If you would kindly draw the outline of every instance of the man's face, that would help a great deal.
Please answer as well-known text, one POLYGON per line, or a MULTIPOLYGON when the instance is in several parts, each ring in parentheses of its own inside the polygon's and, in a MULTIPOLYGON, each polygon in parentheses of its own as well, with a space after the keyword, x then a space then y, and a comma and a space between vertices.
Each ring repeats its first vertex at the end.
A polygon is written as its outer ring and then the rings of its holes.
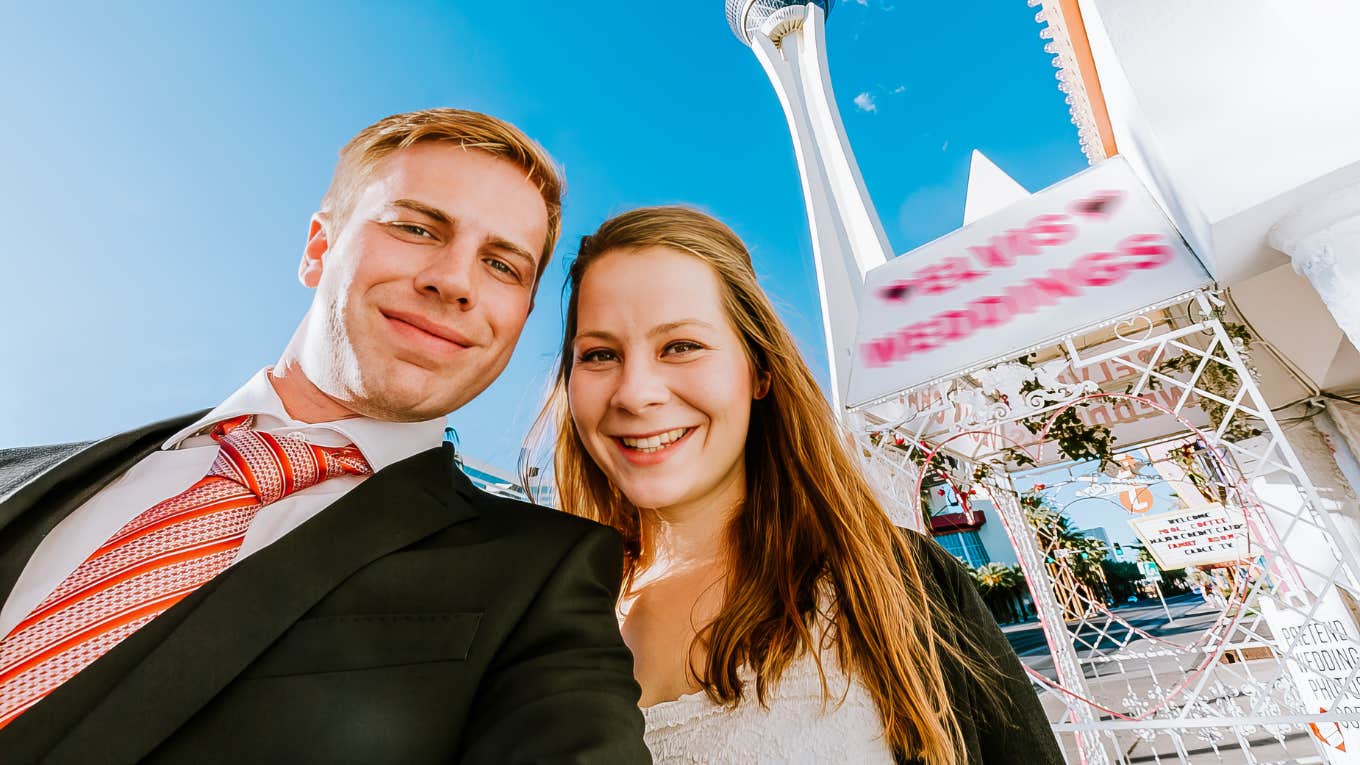
POLYGON ((538 190, 521 169, 492 155, 446 143, 426 142, 403 149, 382 160, 361 190, 348 220, 338 222, 315 216, 301 271, 302 281, 317 290, 303 330, 300 363, 307 378, 328 396, 358 414, 391 421, 418 421, 443 416, 477 396, 506 366, 530 309, 538 262, 548 231, 547 209, 538 190))

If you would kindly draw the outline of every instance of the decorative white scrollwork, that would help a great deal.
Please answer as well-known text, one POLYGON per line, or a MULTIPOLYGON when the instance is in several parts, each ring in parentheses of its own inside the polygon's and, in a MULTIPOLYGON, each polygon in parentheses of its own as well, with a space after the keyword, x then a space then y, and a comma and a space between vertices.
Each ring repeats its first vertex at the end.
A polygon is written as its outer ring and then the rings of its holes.
MULTIPOLYGON (((1025 417, 1049 406, 1065 403, 1098 389, 1095 383, 1088 380, 1070 383, 1062 381, 1061 375, 1070 369, 1070 363, 1063 357, 1032 366, 1018 362, 1007 362, 975 372, 971 375, 989 395, 1003 406, 990 408, 988 423, 1025 417)), ((965 425, 984 424, 969 422, 965 425)))
POLYGON ((1144 314, 1139 314, 1119 321, 1114 328, 1115 337, 1126 343, 1139 343, 1148 339, 1151 335, 1155 326, 1151 318, 1144 314))

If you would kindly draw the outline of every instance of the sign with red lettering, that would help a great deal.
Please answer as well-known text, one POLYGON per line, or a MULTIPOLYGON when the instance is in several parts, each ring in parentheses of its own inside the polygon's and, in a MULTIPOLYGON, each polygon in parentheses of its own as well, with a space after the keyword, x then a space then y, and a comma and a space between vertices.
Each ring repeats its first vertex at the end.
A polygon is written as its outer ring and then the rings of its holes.
POLYGON ((1246 527, 1243 512, 1239 509, 1229 509, 1218 503, 1205 503, 1179 511, 1154 515, 1145 515, 1129 520, 1130 525, 1163 570, 1175 570, 1190 566, 1202 566, 1239 560, 1247 553, 1246 527))
POLYGON ((1118 155, 977 222, 878 267, 867 275, 847 404, 859 406, 1071 332, 1133 312, 1208 284, 1210 277, 1122 158, 1118 155))

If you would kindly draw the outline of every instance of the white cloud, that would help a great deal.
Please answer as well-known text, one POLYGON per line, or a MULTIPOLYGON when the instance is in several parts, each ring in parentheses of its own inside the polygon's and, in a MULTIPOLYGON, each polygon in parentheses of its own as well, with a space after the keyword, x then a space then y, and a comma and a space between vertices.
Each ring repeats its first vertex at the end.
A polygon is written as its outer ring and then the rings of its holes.
POLYGON ((868 4, 868 0, 854 0, 852 1, 862 6, 867 6, 868 4))
POLYGON ((878 109, 873 96, 868 91, 862 92, 853 99, 855 106, 862 111, 872 113, 876 113, 878 109))
POLYGON ((898 94, 903 93, 906 89, 905 85, 899 85, 892 90, 892 94, 898 94))

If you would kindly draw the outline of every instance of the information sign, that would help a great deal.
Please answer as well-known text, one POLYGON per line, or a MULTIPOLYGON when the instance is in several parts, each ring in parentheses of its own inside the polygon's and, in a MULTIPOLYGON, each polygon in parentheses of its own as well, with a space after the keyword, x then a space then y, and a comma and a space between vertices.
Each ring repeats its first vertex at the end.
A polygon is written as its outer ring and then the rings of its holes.
POLYGON ((1139 517, 1129 520, 1130 524, 1162 570, 1175 570, 1190 566, 1202 566, 1239 560, 1246 552, 1246 525, 1240 510, 1229 511, 1221 503, 1208 503, 1173 512, 1139 517))

